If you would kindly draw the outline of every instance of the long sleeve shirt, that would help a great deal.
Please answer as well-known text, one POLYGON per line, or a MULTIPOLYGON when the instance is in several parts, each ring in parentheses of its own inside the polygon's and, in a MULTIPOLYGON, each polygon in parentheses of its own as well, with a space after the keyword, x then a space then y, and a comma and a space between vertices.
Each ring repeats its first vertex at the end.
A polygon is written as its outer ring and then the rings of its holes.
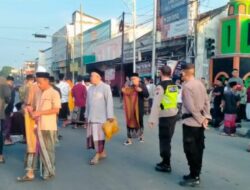
POLYGON ((210 104, 208 96, 205 88, 201 81, 195 79, 184 83, 182 93, 183 106, 182 113, 185 114, 192 114, 192 117, 183 120, 184 124, 185 124, 192 127, 202 127, 202 124, 205 119, 211 119, 210 110, 210 104))
MULTIPOLYGON (((148 122, 149 121, 151 123, 157 124, 159 119, 159 118, 166 117, 170 117, 174 116, 178 113, 178 109, 176 108, 174 108, 166 110, 164 109, 163 111, 160 107, 161 103, 164 96, 164 90, 162 86, 163 85, 158 85, 155 90, 155 96, 154 94, 153 104, 151 110, 151 111, 148 122)), ((169 85, 172 84, 170 80, 168 81, 163 81, 169 83, 169 85)))
POLYGON ((86 109, 85 116, 86 117, 88 122, 99 123, 104 123, 109 118, 114 118, 113 101, 112 93, 111 90, 110 86, 102 82, 97 85, 94 85, 89 88, 87 95, 86 109))

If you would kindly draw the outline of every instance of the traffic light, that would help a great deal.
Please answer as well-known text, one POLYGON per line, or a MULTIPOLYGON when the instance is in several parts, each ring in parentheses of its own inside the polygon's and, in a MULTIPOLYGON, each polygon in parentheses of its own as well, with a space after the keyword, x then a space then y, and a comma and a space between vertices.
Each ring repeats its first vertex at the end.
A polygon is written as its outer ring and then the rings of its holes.
POLYGON ((36 38, 47 38, 47 35, 41 34, 34 34, 32 35, 36 38))
POLYGON ((214 56, 215 54, 215 39, 211 38, 207 38, 205 41, 205 45, 207 52, 207 58, 210 58, 214 56))

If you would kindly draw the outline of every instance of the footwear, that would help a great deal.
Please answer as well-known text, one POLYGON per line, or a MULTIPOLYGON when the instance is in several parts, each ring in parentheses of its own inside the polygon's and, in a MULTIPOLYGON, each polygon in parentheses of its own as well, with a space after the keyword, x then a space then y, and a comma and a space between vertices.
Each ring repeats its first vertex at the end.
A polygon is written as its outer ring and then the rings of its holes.
POLYGON ((53 175, 48 175, 50 176, 45 176, 41 178, 45 181, 47 181, 53 178, 55 176, 53 175))
POLYGON ((14 145, 14 143, 10 140, 5 140, 4 145, 7 146, 14 145))
POLYGON ((62 135, 58 135, 58 139, 61 140, 62 140, 63 136, 62 138, 62 135))
MULTIPOLYGON (((193 178, 190 174, 189 175, 185 175, 183 176, 183 180, 188 180, 193 178)), ((198 176, 198 178, 199 178, 199 177, 198 176)))
POLYGON ((34 177, 30 177, 26 175, 22 177, 17 177, 17 181, 20 182, 30 182, 34 180, 34 177))
POLYGON ((139 142, 144 143, 144 140, 141 136, 139 139, 139 142))
POLYGON ((247 146, 249 147, 245 150, 248 152, 250 152, 250 145, 247 146))
POLYGON ((132 145, 132 142, 127 140, 127 141, 124 142, 124 145, 127 146, 132 145))
POLYGON ((95 157, 91 159, 89 164, 92 165, 97 165, 99 162, 99 157, 97 156, 93 156, 95 157))
POLYGON ((0 159, 0 164, 4 164, 5 162, 5 160, 3 156, 1 160, 0 159))
POLYGON ((229 136, 227 133, 223 132, 221 133, 220 134, 220 135, 225 136, 229 136))
POLYGON ((164 164, 166 163, 161 162, 161 163, 156 164, 155 169, 157 171, 162 172, 171 173, 172 170, 170 165, 164 164))
MULTIPOLYGON (((186 176, 186 180, 183 179, 183 180, 179 182, 179 185, 184 186, 195 187, 200 185, 200 181, 199 177, 191 178, 191 176, 187 177, 189 176, 186 176), (190 179, 187 179, 188 178, 190 179)), ((183 177, 184 179, 184 176, 183 177)))
POLYGON ((102 153, 101 152, 100 158, 103 159, 107 158, 107 156, 106 152, 102 153))

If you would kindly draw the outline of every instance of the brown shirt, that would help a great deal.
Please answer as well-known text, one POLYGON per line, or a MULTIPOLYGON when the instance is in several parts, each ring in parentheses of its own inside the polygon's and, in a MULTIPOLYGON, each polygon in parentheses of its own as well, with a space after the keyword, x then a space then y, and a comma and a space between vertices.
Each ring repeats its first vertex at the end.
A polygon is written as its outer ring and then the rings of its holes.
POLYGON ((207 119, 211 119, 210 110, 210 105, 208 96, 205 88, 201 81, 194 79, 195 80, 188 81, 184 83, 182 93, 182 99, 183 103, 182 112, 184 114, 192 114, 193 117, 188 118, 183 120, 183 123, 189 126, 196 127, 202 127, 202 123, 207 117, 207 119))
MULTIPOLYGON (((44 111, 59 108, 60 110, 61 106, 61 102, 59 93, 51 87, 50 88, 42 92, 35 94, 37 95, 36 102, 36 111, 44 111)), ((39 122, 38 123, 41 130, 45 130, 56 131, 57 129, 57 116, 56 114, 52 114, 50 115, 43 115, 39 118, 39 122)))

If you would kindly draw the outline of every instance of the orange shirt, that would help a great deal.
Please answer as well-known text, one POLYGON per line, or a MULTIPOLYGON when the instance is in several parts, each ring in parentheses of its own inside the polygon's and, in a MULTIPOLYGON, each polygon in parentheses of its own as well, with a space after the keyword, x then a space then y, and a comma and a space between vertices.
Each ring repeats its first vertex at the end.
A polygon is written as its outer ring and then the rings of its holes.
MULTIPOLYGON (((37 99, 36 110, 39 111, 44 111, 53 109, 58 108, 60 109, 61 107, 61 102, 59 93, 51 87, 50 88, 42 92, 39 93, 41 94, 37 94, 37 96, 41 97, 37 99)), ((53 114, 49 115, 43 115, 39 118, 39 122, 38 122, 40 129, 41 130, 45 130, 56 131, 57 129, 57 116, 56 114, 53 114)))

